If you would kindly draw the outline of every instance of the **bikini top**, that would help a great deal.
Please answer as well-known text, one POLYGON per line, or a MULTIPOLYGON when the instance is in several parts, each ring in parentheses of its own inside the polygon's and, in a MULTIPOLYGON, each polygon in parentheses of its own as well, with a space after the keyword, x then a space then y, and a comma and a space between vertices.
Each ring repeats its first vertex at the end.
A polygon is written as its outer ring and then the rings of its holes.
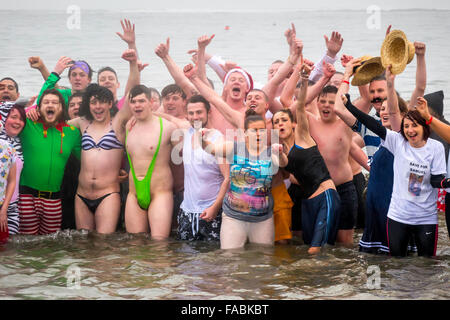
POLYGON ((90 124, 85 129, 81 139, 81 143, 82 149, 86 151, 95 148, 100 148, 105 150, 118 149, 123 149, 123 145, 117 138, 113 129, 112 128, 112 124, 110 123, 111 127, 110 131, 103 136, 96 144, 94 140, 86 131, 90 124))

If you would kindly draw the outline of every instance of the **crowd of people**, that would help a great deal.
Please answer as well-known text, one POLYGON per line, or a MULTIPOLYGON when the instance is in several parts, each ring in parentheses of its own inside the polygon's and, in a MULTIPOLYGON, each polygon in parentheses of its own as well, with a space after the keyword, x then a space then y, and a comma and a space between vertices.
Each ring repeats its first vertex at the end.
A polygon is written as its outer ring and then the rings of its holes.
MULTIPOLYGON (((25 104, 19 102, 19 86, 16 80, 6 76, 0 80, 0 106, 1 122, 0 145, 0 231, 4 234, 44 235, 67 229, 85 229, 108 235, 122 228, 129 233, 150 233, 154 240, 163 240, 173 236, 182 241, 218 241, 222 249, 242 248, 248 242, 267 245, 286 244, 296 237, 301 238, 311 254, 319 253, 325 244, 354 246, 354 228, 365 229, 359 243, 359 251, 404 256, 412 250, 423 256, 435 256, 438 236, 438 194, 443 195, 450 184, 447 174, 448 147, 450 128, 443 117, 443 92, 426 95, 425 43, 410 43, 417 61, 416 86, 409 100, 405 101, 395 89, 395 78, 400 72, 395 60, 363 83, 361 67, 373 62, 366 57, 356 58, 340 53, 344 39, 338 31, 325 38, 325 54, 316 64, 303 56, 303 42, 298 38, 293 24, 284 34, 289 51, 285 60, 276 60, 269 67, 266 85, 258 86, 242 66, 205 51, 215 36, 200 36, 192 53, 193 64, 179 67, 169 54, 170 38, 155 49, 174 81, 159 91, 140 82, 140 73, 147 65, 140 62, 136 44, 135 25, 124 19, 118 36, 128 45, 121 57, 129 63, 129 74, 123 97, 118 98, 119 80, 114 68, 104 67, 97 71, 97 84, 93 80, 93 70, 87 62, 62 56, 50 73, 40 57, 29 57, 29 66, 40 71, 44 80, 40 93, 25 104), (217 92, 206 71, 208 65, 223 84, 222 92, 217 92), (71 88, 61 87, 58 83, 67 68, 71 88), (360 96, 352 100, 349 93, 351 78, 359 90, 360 96), (336 72, 334 64, 339 60, 345 72, 336 72)), ((448 229, 450 225, 450 196, 445 196, 445 214, 448 229)), ((397 34, 388 27, 386 39, 397 34)))

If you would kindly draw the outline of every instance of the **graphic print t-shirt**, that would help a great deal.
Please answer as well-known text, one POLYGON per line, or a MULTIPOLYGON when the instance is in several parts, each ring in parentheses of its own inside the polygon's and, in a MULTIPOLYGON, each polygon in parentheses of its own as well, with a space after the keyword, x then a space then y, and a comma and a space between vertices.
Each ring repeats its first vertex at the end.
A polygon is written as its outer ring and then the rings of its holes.
POLYGON ((258 222, 263 221, 271 217, 273 213, 273 199, 271 193, 271 187, 273 171, 271 156, 271 149, 269 148, 262 152, 258 157, 249 155, 244 143, 235 144, 233 160, 230 166, 230 186, 223 203, 223 211, 229 216, 236 219, 251 222, 258 222))
POLYGON ((414 148, 405 140, 401 134, 387 130, 386 140, 382 143, 394 156, 394 183, 391 201, 388 213, 388 217, 394 220, 402 223, 414 225, 425 224, 437 224, 437 199, 438 189, 432 187, 430 183, 431 175, 446 174, 445 152, 444 147, 439 141, 429 138, 424 146, 420 148, 414 148))

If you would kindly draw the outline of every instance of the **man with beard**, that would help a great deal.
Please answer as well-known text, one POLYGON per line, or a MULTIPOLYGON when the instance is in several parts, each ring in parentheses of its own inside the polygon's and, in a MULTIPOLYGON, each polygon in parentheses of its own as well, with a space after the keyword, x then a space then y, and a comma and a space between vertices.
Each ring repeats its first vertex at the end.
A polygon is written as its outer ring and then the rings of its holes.
MULTIPOLYGON (((229 182, 229 164, 219 164, 217 159, 202 149, 198 130, 202 128, 213 129, 209 121, 211 110, 209 102, 202 95, 194 95, 187 101, 187 121, 165 114, 160 115, 173 123, 179 128, 185 129, 182 147, 184 171, 184 198, 177 216, 178 224, 178 230, 177 234, 179 239, 191 241, 195 240, 220 241, 220 235, 222 204, 229 182)), ((216 129, 211 140, 216 141, 223 139, 222 134, 216 129)))
POLYGON ((23 150, 24 164, 19 187, 20 197, 19 205, 20 217, 20 232, 24 234, 49 234, 60 231, 62 215, 60 189, 65 167, 69 157, 72 152, 79 158, 80 154, 80 131, 64 122, 65 103, 64 98, 58 90, 52 89, 43 92, 38 105, 40 116, 37 121, 28 120, 25 128, 20 135, 23 150))

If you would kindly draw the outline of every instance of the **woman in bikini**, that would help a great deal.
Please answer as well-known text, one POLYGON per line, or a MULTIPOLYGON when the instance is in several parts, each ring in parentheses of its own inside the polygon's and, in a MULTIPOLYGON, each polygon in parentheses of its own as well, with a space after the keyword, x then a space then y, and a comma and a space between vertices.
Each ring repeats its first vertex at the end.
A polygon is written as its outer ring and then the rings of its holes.
POLYGON ((127 104, 112 118, 110 112, 114 102, 114 97, 110 90, 93 83, 87 88, 79 111, 80 117, 70 121, 71 124, 79 128, 82 133, 81 167, 77 192, 75 199, 75 213, 77 229, 95 230, 99 233, 111 233, 115 232, 120 213, 120 196, 119 173, 123 158, 125 134, 125 126, 131 115, 127 104))

